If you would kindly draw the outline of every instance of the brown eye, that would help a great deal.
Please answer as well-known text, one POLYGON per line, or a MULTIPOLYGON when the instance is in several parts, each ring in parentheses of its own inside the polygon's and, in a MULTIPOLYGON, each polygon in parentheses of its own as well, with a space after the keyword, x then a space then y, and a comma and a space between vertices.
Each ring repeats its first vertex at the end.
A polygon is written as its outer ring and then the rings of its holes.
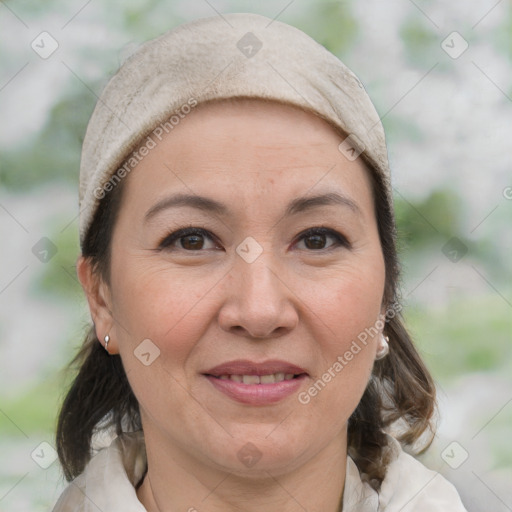
POLYGON ((325 248, 326 240, 326 235, 322 234, 322 235, 315 234, 317 235, 311 235, 306 238, 304 238, 306 247, 309 249, 321 249, 325 248))
POLYGON ((299 241, 303 241, 307 249, 315 251, 325 250, 341 246, 349 248, 350 245, 346 238, 338 232, 328 228, 318 227, 320 228, 312 228, 305 232, 300 236, 299 241), (329 244, 328 239, 335 240, 329 244))
POLYGON ((212 236, 207 231, 200 228, 185 228, 176 231, 167 236, 160 242, 159 247, 160 249, 171 250, 181 249, 189 252, 212 248, 213 247, 206 247, 205 249, 206 240, 213 240, 212 236))
POLYGON ((182 248, 189 250, 194 250, 201 249, 204 243, 202 235, 188 235, 180 238, 182 248))

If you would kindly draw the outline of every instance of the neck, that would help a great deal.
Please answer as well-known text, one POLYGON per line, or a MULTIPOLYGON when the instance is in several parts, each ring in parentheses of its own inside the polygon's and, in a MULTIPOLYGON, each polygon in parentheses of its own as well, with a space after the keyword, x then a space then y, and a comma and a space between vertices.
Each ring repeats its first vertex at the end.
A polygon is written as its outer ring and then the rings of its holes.
POLYGON ((144 505, 148 512, 173 512, 177 511, 198 512, 205 509, 211 512, 233 512, 243 510, 247 512, 303 512, 340 512, 346 472, 346 451, 347 439, 345 430, 305 463, 290 471, 282 470, 264 470, 256 475, 246 476, 220 470, 197 460, 189 453, 182 452, 166 440, 161 439, 152 432, 145 432, 146 448, 148 460, 148 470, 143 482, 137 491, 138 500, 144 505))

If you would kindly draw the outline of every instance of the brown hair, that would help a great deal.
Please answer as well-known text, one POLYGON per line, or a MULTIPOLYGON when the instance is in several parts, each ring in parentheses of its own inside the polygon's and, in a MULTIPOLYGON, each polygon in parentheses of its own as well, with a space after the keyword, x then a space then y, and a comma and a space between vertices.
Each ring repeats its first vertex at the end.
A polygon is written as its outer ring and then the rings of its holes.
MULTIPOLYGON (((411 448, 427 430, 434 434, 433 418, 436 406, 434 383, 412 342, 398 310, 386 323, 383 331, 390 338, 390 352, 384 359, 376 361, 371 377, 360 402, 348 421, 348 450, 364 479, 378 490, 384 477, 389 459, 388 442, 385 429, 400 419, 404 427, 397 439, 411 448)), ((64 400, 58 419, 56 438, 57 451, 65 476, 68 481, 82 473, 92 454, 92 438, 96 431, 113 427, 117 433, 142 429, 138 402, 129 384, 119 355, 109 355, 101 345, 91 327, 80 350, 69 366, 78 366, 78 372, 64 400)), ((363 152, 362 156, 370 173, 379 234, 386 270, 384 302, 388 306, 399 303, 398 290, 399 268, 396 245, 396 229, 393 208, 386 195, 384 184, 379 174, 373 171, 363 152)), ((110 280, 110 255, 112 234, 121 203, 124 179, 102 199, 86 237, 82 249, 83 256, 91 259, 94 271, 108 284, 110 280)), ((424 443, 423 450, 430 445, 431 439, 424 443)))

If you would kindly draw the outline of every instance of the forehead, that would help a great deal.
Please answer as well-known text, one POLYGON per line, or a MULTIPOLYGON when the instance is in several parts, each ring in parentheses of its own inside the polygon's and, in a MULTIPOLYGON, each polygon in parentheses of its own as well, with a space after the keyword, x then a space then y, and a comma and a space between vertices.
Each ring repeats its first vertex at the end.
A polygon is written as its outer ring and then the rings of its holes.
POLYGON ((204 195, 208 192, 213 192, 232 202, 267 197, 273 194, 293 196, 320 186, 335 188, 346 194, 358 196, 368 194, 369 184, 368 171, 360 158, 350 161, 337 149, 344 136, 324 120, 314 114, 289 105, 252 99, 236 99, 199 105, 173 128, 159 137, 151 136, 155 146, 136 166, 129 176, 128 192, 132 197, 154 202, 173 189, 204 195))

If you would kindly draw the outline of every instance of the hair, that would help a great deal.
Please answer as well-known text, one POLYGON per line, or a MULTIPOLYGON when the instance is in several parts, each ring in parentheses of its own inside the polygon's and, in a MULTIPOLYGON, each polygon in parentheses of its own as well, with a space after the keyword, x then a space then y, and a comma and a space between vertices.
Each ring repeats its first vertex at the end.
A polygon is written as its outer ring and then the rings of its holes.
MULTIPOLYGON (((358 405, 348 421, 348 452, 356 464, 362 476, 374 489, 379 490, 391 457, 391 449, 386 431, 397 423, 401 423, 401 431, 395 435, 402 445, 421 454, 431 444, 435 430, 433 418, 436 410, 436 394, 433 380, 417 351, 405 326, 399 310, 385 322, 384 333, 390 338, 390 350, 388 356, 375 362, 370 380, 358 405), (425 433, 431 433, 430 439, 424 440, 425 433), (414 446, 422 440, 421 447, 414 446)), ((70 363, 70 367, 77 367, 78 371, 64 400, 57 420, 56 443, 58 456, 66 479, 70 481, 83 472, 93 453, 93 436, 98 432, 112 428, 118 434, 142 429, 139 404, 130 386, 119 355, 109 355, 96 337, 94 326, 91 326, 78 353, 70 363)), ((397 252, 397 234, 393 206, 390 202, 382 176, 373 168, 363 151, 362 156, 370 175, 377 223, 386 272, 383 301, 386 306, 399 305, 399 282, 400 270, 397 252)), ((83 243, 82 255, 90 260, 94 272, 110 285, 111 239, 122 200, 124 179, 101 200, 83 243)))

